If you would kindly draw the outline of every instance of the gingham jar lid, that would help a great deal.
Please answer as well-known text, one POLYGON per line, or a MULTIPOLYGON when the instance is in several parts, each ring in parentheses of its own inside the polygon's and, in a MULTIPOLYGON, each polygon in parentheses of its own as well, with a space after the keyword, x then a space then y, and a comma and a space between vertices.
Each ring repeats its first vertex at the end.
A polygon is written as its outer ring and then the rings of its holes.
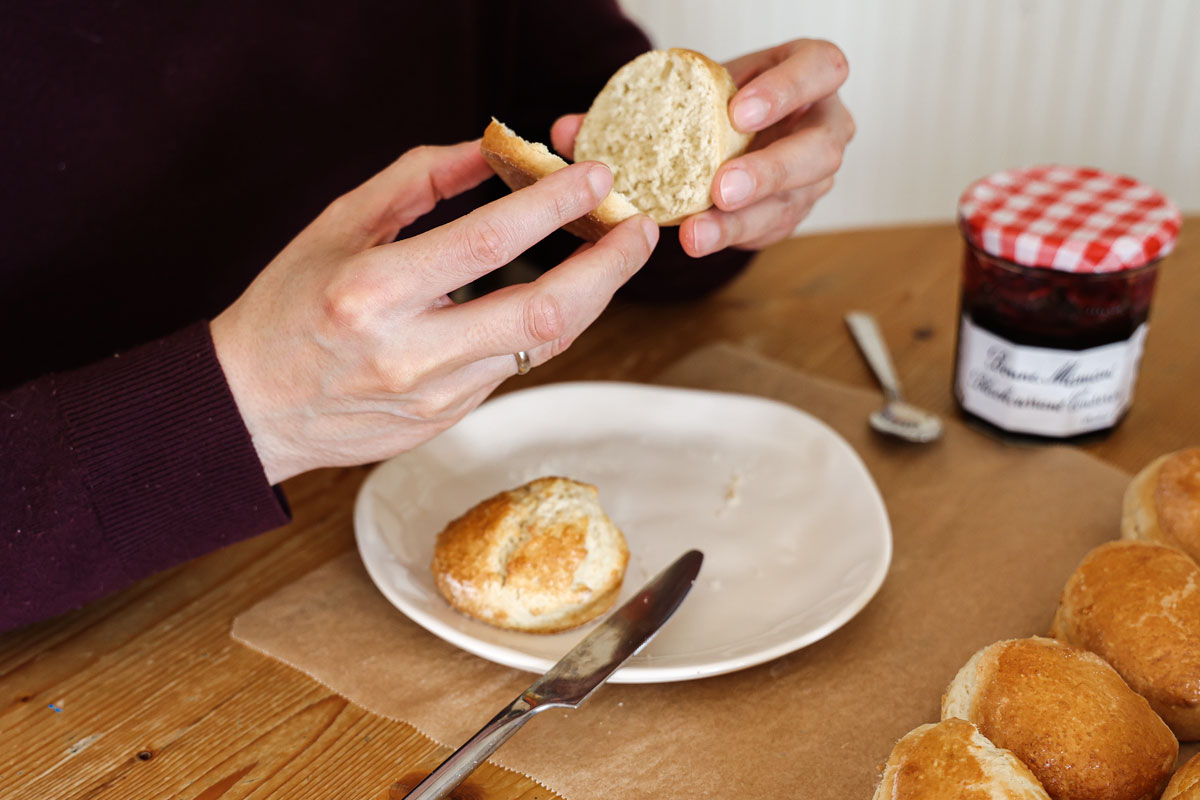
POLYGON ((988 254, 1024 265, 1080 273, 1112 272, 1142 266, 1172 252, 1181 226, 1180 210, 1163 195, 1133 179, 1088 168, 1057 166, 1039 166, 997 172, 970 185, 960 198, 958 210, 960 224, 969 242, 988 254))

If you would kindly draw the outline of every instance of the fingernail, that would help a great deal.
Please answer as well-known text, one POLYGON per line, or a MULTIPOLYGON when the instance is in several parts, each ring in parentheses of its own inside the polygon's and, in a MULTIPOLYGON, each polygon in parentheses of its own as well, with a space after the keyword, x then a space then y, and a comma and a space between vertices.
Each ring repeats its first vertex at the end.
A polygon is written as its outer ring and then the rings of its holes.
POLYGON ((701 254, 708 254, 717 248, 720 235, 719 226, 711 219, 704 217, 697 217, 693 223, 693 239, 696 250, 701 254))
POLYGON ((755 187, 754 180, 747 171, 737 168, 732 168, 725 172, 720 181, 720 188, 721 198, 726 206, 736 206, 749 198, 753 192, 755 187))
POLYGON ((753 130, 765 121, 770 110, 769 103, 760 97, 749 97, 736 104, 733 110, 733 121, 738 128, 744 131, 753 130))
POLYGON ((607 196, 611 187, 611 172, 606 168, 598 165, 589 169, 586 176, 594 196, 599 200, 607 196))
POLYGON ((644 237, 649 244, 653 247, 657 242, 659 235, 659 227, 650 217, 643 217, 641 223, 644 237))

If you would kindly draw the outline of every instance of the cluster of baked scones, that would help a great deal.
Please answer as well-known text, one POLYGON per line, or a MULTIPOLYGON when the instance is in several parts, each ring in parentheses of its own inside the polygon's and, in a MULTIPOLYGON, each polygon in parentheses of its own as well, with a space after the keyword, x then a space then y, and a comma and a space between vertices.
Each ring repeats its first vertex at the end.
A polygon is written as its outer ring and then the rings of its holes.
POLYGON ((1036 637, 999 641, 976 652, 958 672, 942 697, 942 722, 917 727, 897 742, 885 766, 874 800, 907 797, 1053 798, 1060 800, 1200 800, 1200 753, 1173 774, 1181 742, 1200 740, 1200 447, 1160 456, 1136 476, 1125 493, 1120 540, 1101 545, 1088 553, 1065 584, 1048 638, 1036 637))

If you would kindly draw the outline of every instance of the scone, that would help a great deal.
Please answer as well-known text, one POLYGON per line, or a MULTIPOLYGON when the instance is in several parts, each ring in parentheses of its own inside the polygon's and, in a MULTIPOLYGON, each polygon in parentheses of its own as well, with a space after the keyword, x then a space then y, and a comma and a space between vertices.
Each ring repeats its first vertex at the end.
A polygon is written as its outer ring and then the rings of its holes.
POLYGON ((1189 448, 1162 456, 1150 463, 1134 477, 1124 496, 1122 519, 1122 537, 1126 539, 1143 540, 1179 548, 1200 564, 1200 448, 1189 448))
POLYGON ((1031 771, 1012 753, 996 746, 979 732, 973 724, 958 718, 951 718, 938 723, 919 726, 900 739, 893 749, 885 766, 881 782, 875 792, 873 800, 929 800, 967 798, 983 800, 1048 800, 1048 795, 1031 771))
POLYGON ((1172 777, 1160 800, 1200 800, 1200 753, 1197 753, 1182 766, 1172 777))
MULTIPOLYGON (((644 53, 618 70, 595 99, 583 121, 575 143, 575 161, 599 160, 613 171, 613 189, 597 209, 563 228, 592 242, 632 215, 644 212, 661 225, 677 225, 688 216, 712 206, 711 185, 719 165, 745 151, 754 136, 735 131, 728 115, 728 102, 737 90, 725 67, 691 50, 672 49, 644 53)), ((568 165, 541 143, 527 141, 495 118, 484 132, 480 152, 510 189, 520 189, 568 165)))
MULTIPOLYGON (((481 144, 481 152, 498 176, 513 190, 524 188, 551 173, 568 166, 566 161, 553 153, 543 144, 525 140, 499 121, 493 119, 486 129, 481 144)), ((639 212, 621 192, 612 190, 598 207, 584 216, 562 227, 568 231, 586 240, 595 241, 621 222, 639 212)))
POLYGON ((1105 659, 1135 691, 1144 696, 1181 741, 1200 739, 1200 566, 1176 549, 1144 542, 1120 541, 1101 545, 1088 554, 1066 583, 1050 633, 1054 638, 1090 650, 1105 659))
POLYGON ((618 595, 630 554, 623 535, 601 508, 596 487, 563 477, 544 477, 484 500, 450 523, 438 535, 431 568, 439 591, 455 609, 467 615, 500 628, 537 633, 555 633, 589 622, 612 606, 618 595))
POLYGON ((586 115, 575 142, 575 160, 597 160, 613 169, 614 188, 661 225, 677 225, 686 217, 711 207, 711 185, 720 165, 745 151, 753 136, 736 130, 729 119, 728 106, 737 89, 726 68, 696 51, 674 48, 646 52, 620 68, 596 97, 586 115))
POLYGON ((1153 800, 1161 792, 1171 774, 1178 751, 1178 740, 1143 698, 1131 690, 1112 667, 1093 653, 1045 637, 1001 641, 980 650, 961 668, 943 697, 942 718, 958 717, 974 723, 985 737, 1021 758, 1055 800, 1153 800))

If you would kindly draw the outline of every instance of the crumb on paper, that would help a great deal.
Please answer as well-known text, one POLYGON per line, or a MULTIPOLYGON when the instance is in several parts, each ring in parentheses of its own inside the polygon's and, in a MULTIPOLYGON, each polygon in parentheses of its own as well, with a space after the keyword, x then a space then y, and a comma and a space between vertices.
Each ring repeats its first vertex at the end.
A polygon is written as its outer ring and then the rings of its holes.
POLYGON ((735 470, 732 474, 724 492, 723 503, 716 513, 717 518, 724 517, 731 509, 741 505, 741 497, 740 490, 743 483, 743 475, 735 470))

